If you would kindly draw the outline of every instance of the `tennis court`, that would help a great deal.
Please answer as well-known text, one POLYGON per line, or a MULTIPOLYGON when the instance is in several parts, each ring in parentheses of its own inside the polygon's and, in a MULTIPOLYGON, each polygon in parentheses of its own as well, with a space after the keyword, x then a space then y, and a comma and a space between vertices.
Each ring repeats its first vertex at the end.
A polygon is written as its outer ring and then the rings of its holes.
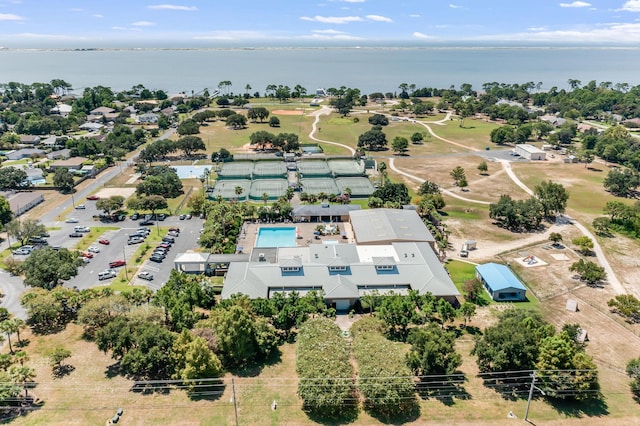
POLYGON ((302 186, 302 191, 307 193, 316 195, 323 192, 328 195, 331 194, 339 194, 338 188, 333 178, 313 178, 311 179, 307 178, 305 179, 301 179, 300 182, 302 186))
POLYGON ((349 188, 351 191, 351 198, 368 198, 375 190, 375 189, 369 179, 364 177, 347 177, 341 178, 334 179, 340 194, 345 193, 345 188, 349 188))
POLYGON ((233 199, 246 200, 249 195, 251 186, 251 181, 246 179, 237 179, 235 180, 229 179, 227 180, 217 180, 214 186, 213 191, 209 193, 209 198, 216 198, 219 196, 227 200, 233 199), (242 187, 242 193, 239 195, 236 194, 236 187, 242 187))
POLYGON ((250 179, 254 168, 254 163, 252 162, 233 161, 233 162, 224 163, 221 170, 218 173, 218 179, 250 179))
POLYGON ((303 161, 297 161, 298 169, 300 174, 305 177, 328 177, 332 176, 331 171, 326 161, 322 160, 307 160, 303 161))
POLYGON ((249 193, 250 200, 262 200, 262 195, 266 193, 271 201, 285 194, 288 184, 287 179, 261 179, 252 181, 249 193))
POLYGON ((328 164, 329 168, 335 177, 348 176, 364 176, 365 172, 364 168, 364 164, 362 161, 346 160, 328 160, 328 164))
POLYGON ((287 172, 286 167, 284 161, 258 161, 254 163, 253 174, 253 179, 270 179, 285 178, 287 172))

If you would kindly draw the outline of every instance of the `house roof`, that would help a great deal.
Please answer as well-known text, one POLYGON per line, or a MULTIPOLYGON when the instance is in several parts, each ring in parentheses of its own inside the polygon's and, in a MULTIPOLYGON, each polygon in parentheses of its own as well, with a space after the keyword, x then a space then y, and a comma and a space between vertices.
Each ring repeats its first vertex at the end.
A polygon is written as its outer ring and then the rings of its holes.
POLYGON ((292 217, 305 217, 328 216, 344 216, 350 213, 349 212, 362 209, 360 205, 329 204, 328 206, 324 207, 321 205, 301 205, 294 208, 292 212, 292 217))
POLYGON ((182 263, 202 263, 206 262, 209 256, 207 253, 195 252, 187 252, 185 253, 181 253, 177 255, 174 261, 175 264, 182 263))
POLYGON ((544 153, 544 151, 530 144, 517 144, 515 148, 520 149, 529 153, 544 153))
POLYGON ((358 210, 349 212, 350 220, 356 239, 357 243, 374 243, 378 241, 411 241, 434 242, 435 240, 422 221, 416 211, 403 209, 369 209, 365 210, 358 210))
POLYGON ((83 157, 74 157, 66 159, 58 160, 51 164, 51 167, 69 167, 73 166, 77 167, 82 165, 83 162, 87 161, 87 158, 83 157))
POLYGON ((487 284, 493 291, 497 291, 509 289, 513 289, 526 290, 526 288, 507 266, 495 263, 488 263, 486 264, 476 266, 476 270, 482 277, 487 284))
POLYGON ((115 110, 111 108, 107 107, 101 106, 90 111, 90 114, 95 115, 102 115, 114 112, 115 110))
MULTIPOLYGON (((243 293, 252 298, 268 298, 271 291, 307 291, 311 289, 321 289, 328 298, 356 298, 368 291, 379 287, 381 295, 394 288, 410 288, 424 294, 428 292, 436 296, 456 296, 460 294, 429 244, 425 242, 412 242, 410 243, 393 243, 378 252, 393 253, 393 255, 384 259, 384 264, 395 264, 394 271, 381 271, 376 268, 375 260, 367 254, 360 256, 354 244, 342 244, 332 245, 316 244, 306 247, 284 248, 278 250, 274 261, 264 261, 234 262, 230 264, 224 283, 222 298, 227 298, 236 293, 243 293), (286 272, 281 269, 288 266, 301 266, 300 271, 295 273, 286 272), (334 266, 349 266, 343 273, 335 270, 334 266), (286 258, 280 260, 280 253, 286 258)), ((255 248, 250 258, 255 259, 254 253, 264 249, 255 248)))

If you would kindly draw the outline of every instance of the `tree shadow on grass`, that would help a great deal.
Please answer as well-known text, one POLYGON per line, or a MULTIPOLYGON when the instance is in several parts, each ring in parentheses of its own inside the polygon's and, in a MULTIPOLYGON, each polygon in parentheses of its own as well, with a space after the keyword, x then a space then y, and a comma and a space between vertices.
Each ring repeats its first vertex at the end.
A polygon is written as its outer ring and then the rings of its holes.
POLYGON ((343 425, 352 423, 358 419, 358 406, 352 402, 350 403, 344 403, 338 413, 328 413, 324 412, 320 409, 316 410, 308 408, 303 408, 308 418, 316 423, 324 425, 343 425))
POLYGON ((383 412, 374 408, 365 408, 368 414, 369 414, 383 424, 396 425, 401 425, 415 421, 420 417, 420 406, 417 399, 413 399, 392 407, 384 406, 383 412))
POLYGON ((189 399, 193 401, 215 401, 221 398, 225 391, 226 386, 221 378, 216 380, 208 380, 205 382, 194 383, 189 386, 188 391, 189 399))
POLYGON ((505 400, 512 401, 527 399, 531 382, 531 378, 527 375, 521 375, 513 377, 509 377, 511 373, 504 373, 504 375, 498 373, 494 373, 490 378, 482 377, 484 386, 495 391, 497 393, 505 400))
POLYGON ((558 412, 568 417, 576 418, 591 417, 599 417, 609 415, 608 405, 603 397, 598 397, 580 401, 572 399, 565 399, 567 400, 550 398, 548 400, 549 404, 558 412))
POLYGON ((269 355, 266 359, 251 362, 251 363, 244 366, 229 369, 229 372, 239 377, 257 377, 261 373, 264 368, 268 366, 275 365, 281 362, 281 358, 282 352, 278 349, 277 349, 269 355))
POLYGON ((471 399, 471 396, 463 386, 467 379, 464 373, 458 373, 449 376, 423 377, 416 385, 416 390, 419 396, 424 400, 438 400, 446 406, 450 406, 454 405, 456 399, 465 400, 471 399))
POLYGON ((59 366, 53 370, 53 375, 55 379, 60 379, 65 377, 66 376, 71 374, 75 369, 76 368, 72 365, 65 364, 59 366))
POLYGON ((115 363, 107 366, 106 370, 105 371, 105 377, 110 379, 115 377, 121 374, 120 365, 119 361, 115 363))
POLYGON ((12 402, 3 404, 3 405, 0 411, 0 424, 10 424, 17 418, 21 417, 38 410, 44 407, 45 403, 37 398, 35 399, 30 395, 26 398, 20 398, 12 402))

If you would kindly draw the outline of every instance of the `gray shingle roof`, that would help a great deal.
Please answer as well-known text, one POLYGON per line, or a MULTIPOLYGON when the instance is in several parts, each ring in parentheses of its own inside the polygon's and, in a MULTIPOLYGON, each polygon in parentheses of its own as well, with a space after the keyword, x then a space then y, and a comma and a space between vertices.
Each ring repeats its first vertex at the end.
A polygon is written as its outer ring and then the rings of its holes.
POLYGON ((401 209, 369 209, 367 210, 351 211, 349 214, 351 223, 357 242, 361 244, 369 244, 377 242, 390 241, 411 241, 434 242, 435 240, 422 221, 416 211, 401 209))

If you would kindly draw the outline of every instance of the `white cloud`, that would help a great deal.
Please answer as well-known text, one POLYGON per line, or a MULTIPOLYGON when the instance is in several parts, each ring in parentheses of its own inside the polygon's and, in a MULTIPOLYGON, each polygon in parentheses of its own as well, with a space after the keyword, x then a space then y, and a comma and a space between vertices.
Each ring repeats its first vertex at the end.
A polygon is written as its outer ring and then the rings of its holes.
POLYGON ((87 38, 82 36, 78 37, 77 35, 55 34, 26 33, 22 33, 13 35, 18 38, 35 39, 58 40, 87 40, 87 38))
POLYGON ((530 31, 544 31, 547 29, 544 27, 528 27, 530 28, 526 28, 530 31))
POLYGON ((640 12, 640 0, 628 0, 630 1, 626 1, 622 8, 618 9, 619 10, 634 12, 640 12))
POLYGON ((413 32, 413 37, 421 39, 432 39, 433 37, 423 33, 419 32, 413 32))
POLYGON ((93 14, 92 16, 96 18, 102 18, 105 16, 101 14, 93 14))
POLYGON ((131 25, 141 27, 146 27, 155 26, 156 24, 157 23, 146 21, 139 21, 131 23, 131 25))
POLYGON ((299 19, 307 21, 326 23, 333 24, 346 24, 352 22, 360 22, 364 20, 361 17, 357 16, 332 17, 319 16, 310 17, 304 16, 299 19))
POLYGON ((640 39, 640 23, 613 23, 605 24, 595 29, 575 30, 567 30, 528 32, 509 34, 499 34, 487 36, 475 37, 474 40, 497 40, 547 42, 557 42, 612 43, 617 43, 628 44, 640 39))
POLYGON ((324 30, 314 30, 311 32, 318 34, 330 34, 334 35, 341 34, 345 34, 345 32, 331 29, 328 29, 324 30))
POLYGON ((146 7, 150 9, 163 10, 169 10, 190 11, 196 11, 199 9, 195 6, 185 6, 179 5, 165 4, 162 4, 158 5, 150 5, 146 7))
POLYGON ((414 18, 419 18, 422 16, 419 14, 410 14, 409 17, 414 18))
POLYGON ((462 6, 457 5, 453 4, 449 4, 449 8, 458 9, 462 8, 462 6))
POLYGON ((111 27, 112 30, 123 31, 128 29, 126 27, 118 26, 115 26, 111 27))
POLYGON ((322 40, 328 40, 349 41, 360 41, 364 39, 360 37, 343 34, 333 35, 317 34, 313 34, 309 36, 302 36, 301 38, 305 39, 322 40))
POLYGON ((575 1, 571 3, 560 3, 560 7, 567 8, 578 8, 587 7, 591 6, 591 4, 586 2, 580 1, 575 1))
POLYGON ((373 21, 384 22, 392 22, 394 21, 390 18, 384 16, 376 15, 366 15, 366 18, 373 21))
POLYGON ((245 40, 249 40, 264 39, 269 37, 265 34, 257 31, 217 31, 209 33, 204 35, 194 36, 193 39, 198 40, 209 40, 228 41, 245 40))
POLYGON ((18 15, 12 14, 0 14, 0 21, 23 21, 27 19, 23 17, 18 15))

